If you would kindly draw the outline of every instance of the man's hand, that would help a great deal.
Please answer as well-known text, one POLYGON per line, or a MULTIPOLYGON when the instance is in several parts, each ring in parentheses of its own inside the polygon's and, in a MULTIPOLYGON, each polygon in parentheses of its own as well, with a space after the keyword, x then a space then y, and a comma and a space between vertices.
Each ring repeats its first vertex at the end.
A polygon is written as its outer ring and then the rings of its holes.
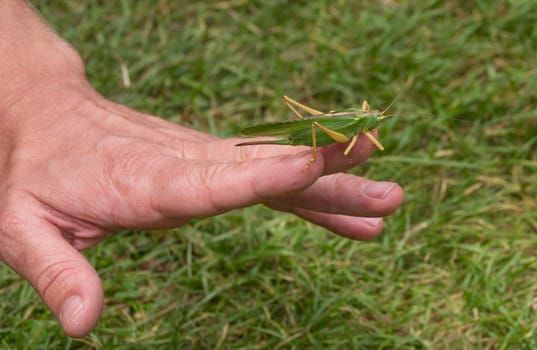
POLYGON ((0 47, 3 57, 0 67, 0 82, 13 82, 0 93, 0 258, 30 282, 57 317, 68 335, 83 336, 95 326, 102 308, 103 292, 99 276, 79 251, 93 246, 120 228, 168 228, 183 225, 192 218, 216 215, 237 208, 262 203, 276 209, 290 212, 339 234, 354 239, 368 239, 383 230, 382 217, 394 211, 402 201, 402 190, 396 183, 371 181, 341 172, 366 160, 373 148, 367 138, 361 138, 350 157, 342 156, 344 146, 333 145, 322 149, 316 162, 305 170, 304 166, 310 157, 310 148, 272 146, 234 147, 238 139, 224 140, 176 125, 108 101, 95 92, 85 80, 83 66, 77 54, 54 34, 20 0, 6 0, 0 4, 0 47))

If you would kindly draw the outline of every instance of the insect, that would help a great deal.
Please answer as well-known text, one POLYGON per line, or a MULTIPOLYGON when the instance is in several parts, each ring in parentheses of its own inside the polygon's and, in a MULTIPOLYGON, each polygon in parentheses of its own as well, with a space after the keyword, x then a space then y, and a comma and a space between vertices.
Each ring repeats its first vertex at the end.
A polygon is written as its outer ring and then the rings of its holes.
POLYGON ((345 150, 343 155, 348 156, 358 140, 359 135, 363 133, 380 151, 385 150, 382 145, 370 132, 378 127, 381 120, 390 117, 383 114, 392 106, 395 100, 383 111, 371 110, 367 101, 363 101, 361 109, 353 109, 342 112, 334 112, 324 113, 303 104, 287 96, 283 96, 283 101, 300 120, 263 124, 249 127, 242 130, 242 135, 250 137, 258 136, 281 137, 280 139, 243 142, 235 146, 241 146, 266 144, 285 145, 303 145, 312 147, 312 155, 310 160, 306 163, 305 168, 309 167, 317 158, 317 147, 323 146, 335 143, 349 143, 345 150), (311 115, 304 117, 296 108, 306 112, 311 115))

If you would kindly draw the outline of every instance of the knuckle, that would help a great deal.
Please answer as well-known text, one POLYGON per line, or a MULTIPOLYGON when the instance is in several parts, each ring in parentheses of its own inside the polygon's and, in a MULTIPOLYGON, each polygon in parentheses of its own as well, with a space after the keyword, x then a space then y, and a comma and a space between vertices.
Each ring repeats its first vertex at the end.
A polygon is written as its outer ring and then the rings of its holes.
POLYGON ((221 200, 221 195, 219 191, 222 187, 220 183, 222 176, 222 171, 216 166, 207 166, 203 171, 199 178, 201 189, 204 194, 207 201, 207 206, 211 209, 208 209, 216 213, 223 213, 229 210, 230 208, 223 204, 221 200))
POLYGON ((38 275, 35 283, 35 287, 43 299, 48 300, 51 295, 60 295, 71 289, 75 282, 73 277, 77 275, 77 262, 70 260, 59 260, 51 263, 45 266, 38 275))
POLYGON ((9 235, 20 234, 26 231, 32 220, 33 206, 32 198, 25 192, 20 190, 14 185, 7 185, 1 192, 2 198, 0 212, 0 232, 4 235, 9 235))
POLYGON ((0 233, 4 235, 12 235, 22 233, 27 225, 29 220, 29 215, 27 211, 22 209, 20 210, 14 207, 9 207, 0 212, 0 233))
POLYGON ((140 150, 140 144, 121 138, 113 137, 108 141, 108 145, 104 146, 106 154, 104 168, 104 175, 110 180, 113 187, 122 197, 128 196, 134 187, 137 179, 140 175, 146 173, 148 164, 145 153, 140 150))
POLYGON ((20 253, 20 245, 27 239, 31 222, 31 208, 14 190, 8 189, 3 191, 2 195, 3 197, 1 203, 2 207, 0 210, 0 259, 12 267, 17 265, 18 261, 24 262, 24 253, 20 253))
POLYGON ((20 211, 16 211, 11 209, 5 209, 0 214, 0 259, 13 267, 24 263, 24 255, 16 254, 18 246, 20 246, 20 242, 23 240, 26 233, 24 229, 25 223, 25 219, 20 211))

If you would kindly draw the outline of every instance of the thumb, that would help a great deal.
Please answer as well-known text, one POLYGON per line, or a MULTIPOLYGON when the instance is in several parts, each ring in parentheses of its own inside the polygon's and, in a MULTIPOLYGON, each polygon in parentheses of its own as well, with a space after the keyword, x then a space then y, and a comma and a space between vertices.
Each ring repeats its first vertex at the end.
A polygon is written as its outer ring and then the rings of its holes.
POLYGON ((73 337, 80 337, 89 333, 95 326, 102 310, 103 298, 102 284, 96 272, 86 259, 64 239, 58 229, 50 224, 35 218, 29 218, 25 216, 22 220, 12 217, 8 220, 3 220, 0 233, 2 244, 0 255, 5 262, 21 275, 28 280, 60 322, 66 334, 73 337))

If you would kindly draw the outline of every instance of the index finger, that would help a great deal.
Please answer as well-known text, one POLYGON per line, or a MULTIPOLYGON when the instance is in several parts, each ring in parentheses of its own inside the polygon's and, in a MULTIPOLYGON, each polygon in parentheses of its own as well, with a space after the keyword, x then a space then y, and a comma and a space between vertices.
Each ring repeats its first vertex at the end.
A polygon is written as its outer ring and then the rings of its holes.
MULTIPOLYGON (((266 158, 276 156, 298 154, 312 148, 305 146, 267 145, 237 146, 235 145, 245 140, 242 138, 231 138, 218 140, 204 144, 197 144, 192 153, 193 158, 222 161, 222 160, 243 161, 259 158, 266 158)), ((334 144, 319 148, 318 151, 323 154, 325 161, 323 175, 326 175, 345 171, 358 165, 365 162, 374 149, 373 144, 366 137, 360 136, 358 140, 348 156, 343 155, 348 144, 334 144)))

